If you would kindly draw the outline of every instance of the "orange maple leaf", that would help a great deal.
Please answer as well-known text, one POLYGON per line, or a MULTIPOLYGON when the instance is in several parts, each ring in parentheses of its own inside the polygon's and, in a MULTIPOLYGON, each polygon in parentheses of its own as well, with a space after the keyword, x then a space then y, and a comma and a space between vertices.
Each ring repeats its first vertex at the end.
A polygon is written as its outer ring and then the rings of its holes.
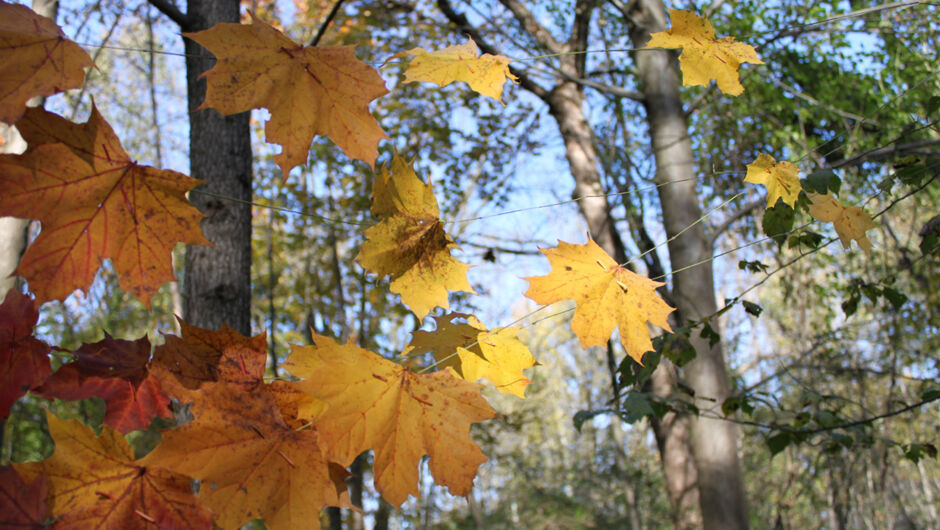
POLYGON ((328 407, 315 421, 325 455, 343 465, 349 465, 362 452, 372 448, 375 452, 374 472, 377 490, 393 505, 400 506, 410 495, 418 496, 418 465, 423 455, 428 454, 430 470, 436 481, 447 486, 452 494, 465 497, 470 491, 477 468, 487 459, 469 436, 469 425, 495 416, 495 412, 480 395, 480 386, 455 377, 449 370, 420 375, 352 344, 339 345, 332 339, 314 334, 314 346, 293 346, 291 354, 284 366, 293 375, 304 379, 294 384, 297 388, 327 403, 328 407))
POLYGON ((669 30, 652 34, 645 48, 681 48, 680 62, 684 86, 700 85, 705 86, 712 79, 716 80, 718 88, 724 93, 736 96, 742 94, 744 89, 739 80, 738 69, 742 63, 764 64, 757 56, 756 50, 752 46, 742 43, 735 42, 733 36, 716 39, 714 29, 709 21, 693 13, 669 8, 672 26, 669 30))
POLYGON ((363 268, 380 276, 391 275, 390 290, 401 295, 402 301, 421 319, 436 306, 448 308, 448 291, 474 292, 466 278, 466 271, 471 267, 451 257, 450 250, 458 247, 445 232, 439 217, 439 209, 430 184, 426 184, 417 177, 410 163, 397 155, 392 159, 391 172, 384 165, 373 183, 373 214, 384 219, 364 232, 366 239, 356 260, 363 268))
POLYGON ((222 528, 238 528, 252 519, 263 518, 268 529, 295 528, 319 528, 319 514, 323 506, 350 507, 344 479, 346 474, 322 458, 316 431, 312 429, 297 429, 286 422, 273 396, 264 385, 248 391, 227 383, 207 383, 200 388, 201 400, 191 408, 196 420, 183 426, 164 431, 161 444, 141 461, 141 465, 163 467, 201 480, 200 498, 216 513, 215 523, 222 528))
POLYGON ((76 420, 62 420, 47 412, 49 431, 55 443, 55 452, 45 461, 14 465, 16 471, 29 481, 40 475, 47 476, 48 486, 47 502, 59 528, 180 529, 211 528, 211 514, 195 497, 189 478, 163 469, 134 463, 132 449, 121 432, 103 425, 101 435, 96 437, 93 431, 76 420))
POLYGON ((272 116, 265 126, 267 142, 282 145, 283 151, 274 157, 285 179, 292 168, 305 163, 311 142, 315 135, 327 135, 347 156, 373 164, 377 155, 378 141, 388 138, 369 111, 369 102, 388 93, 383 80, 375 69, 357 59, 352 46, 305 47, 295 42, 252 14, 252 25, 221 23, 208 30, 184 34, 213 53, 218 60, 215 66, 203 74, 207 81, 206 99, 200 108, 211 107, 223 114, 233 114, 256 108, 267 108, 272 116))
POLYGON ((73 88, 81 88, 85 76, 84 69, 95 65, 89 55, 79 46, 66 38, 61 29, 49 18, 40 16, 25 6, 13 5, 0 1, 0 121, 13 125, 22 115, 28 100, 38 96, 47 96, 73 88))
POLYGON ((466 43, 431 52, 421 48, 416 48, 396 54, 391 58, 414 57, 405 72, 405 83, 422 81, 433 82, 442 87, 456 81, 466 81, 472 90, 502 102, 501 95, 506 79, 516 82, 517 78, 509 70, 510 59, 500 55, 484 54, 480 57, 477 45, 470 37, 466 43))
POLYGON ((667 317, 674 309, 664 302, 655 290, 664 284, 641 276, 621 266, 592 240, 583 245, 571 244, 561 241, 556 249, 541 249, 551 262, 552 272, 546 276, 523 278, 531 284, 525 295, 539 304, 548 304, 567 299, 575 300, 577 304, 571 327, 578 337, 583 348, 605 344, 609 339, 614 329, 619 327, 620 340, 626 352, 640 364, 645 352, 653 350, 647 322, 671 332, 667 317))
POLYGON ((873 244, 868 240, 866 232, 877 226, 873 221, 871 216, 860 207, 854 206, 846 206, 830 193, 824 195, 813 193, 808 193, 810 200, 809 212, 814 218, 822 222, 832 222, 844 249, 850 248, 851 240, 855 239, 860 247, 869 255, 873 244))
POLYGON ((767 189, 767 209, 772 208, 780 199, 793 209, 802 187, 799 180, 799 170, 797 166, 787 161, 776 162, 772 156, 761 153, 754 162, 746 166, 747 170, 744 182, 764 185, 767 189))
POLYGON ((475 382, 485 378, 492 382, 499 391, 524 398, 525 388, 532 382, 521 373, 525 369, 533 367, 536 363, 529 350, 517 337, 518 327, 505 327, 490 332, 474 315, 457 313, 435 317, 437 328, 434 332, 416 331, 412 333, 413 338, 402 355, 419 355, 432 351, 439 368, 452 368, 460 376, 470 382, 475 382), (462 319, 465 323, 455 322, 462 319))
POLYGON ((0 215, 37 219, 42 222, 42 232, 26 251, 15 273, 28 279, 38 303, 66 297, 77 289, 87 289, 104 259, 111 258, 122 289, 133 294, 148 306, 153 295, 161 285, 174 279, 170 255, 177 242, 209 245, 200 229, 201 214, 184 196, 200 182, 176 172, 139 165, 126 154, 110 126, 94 108, 86 124, 75 124, 59 116, 40 109, 28 109, 16 126, 30 146, 23 155, 0 155, 0 215))

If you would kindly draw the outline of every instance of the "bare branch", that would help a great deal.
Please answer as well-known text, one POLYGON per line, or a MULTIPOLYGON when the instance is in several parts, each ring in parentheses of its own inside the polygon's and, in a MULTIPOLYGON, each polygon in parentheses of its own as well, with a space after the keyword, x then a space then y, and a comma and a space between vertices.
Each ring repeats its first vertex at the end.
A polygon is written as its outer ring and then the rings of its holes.
POLYGON ((178 7, 168 0, 148 0, 150 4, 174 22, 177 23, 181 30, 185 32, 194 30, 193 29, 194 20, 188 14, 184 14, 178 7))
POLYGON ((740 209, 732 214, 719 225, 715 227, 711 239, 710 246, 714 246, 715 242, 721 234, 728 230, 732 224, 751 213, 755 209, 765 203, 765 198, 760 198, 746 204, 740 209))
POLYGON ((893 144, 879 148, 870 150, 848 159, 843 160, 831 165, 833 169, 860 164, 864 162, 881 160, 893 156, 899 156, 909 154, 936 154, 935 149, 924 153, 920 151, 923 148, 940 144, 940 139, 932 139, 905 144, 893 144))
POLYGON ((338 12, 344 0, 337 0, 328 14, 319 27, 317 32, 310 44, 311 47, 315 47, 338 12))
POLYGON ((540 45, 553 54, 562 54, 569 51, 568 45, 558 42, 545 27, 539 23, 525 5, 521 4, 518 0, 500 0, 500 3, 510 11, 526 32, 533 36, 540 45))

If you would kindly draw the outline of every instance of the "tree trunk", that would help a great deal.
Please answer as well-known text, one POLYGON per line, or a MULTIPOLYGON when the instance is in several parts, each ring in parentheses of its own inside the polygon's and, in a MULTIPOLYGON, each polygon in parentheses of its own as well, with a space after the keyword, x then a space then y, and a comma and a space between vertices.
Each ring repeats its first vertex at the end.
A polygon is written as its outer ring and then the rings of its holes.
MULTIPOLYGON (((251 201, 252 158, 248 112, 223 117, 213 109, 195 110, 203 103, 207 83, 198 77, 214 65, 214 60, 209 52, 191 40, 184 39, 185 45, 190 121, 190 172, 193 177, 207 182, 190 193, 190 201, 208 217, 201 223, 206 237, 214 246, 188 246, 186 253, 184 288, 184 318, 189 324, 209 329, 217 329, 226 324, 245 335, 250 335, 251 275, 251 206, 243 201, 251 201)), ((239 0, 190 0, 188 6, 189 32, 207 29, 220 22, 239 22, 239 0)))
MULTIPOLYGON (((716 312, 710 243, 701 224, 688 228, 702 216, 697 193, 692 151, 688 128, 679 93, 679 77, 674 52, 662 50, 635 52, 636 66, 642 89, 657 170, 656 178, 666 232, 671 241, 668 246, 672 271, 681 271, 673 275, 672 296, 682 321, 699 319, 716 312)), ((699 498, 705 528, 734 529, 749 527, 746 500, 737 451, 737 428, 730 422, 698 416, 692 419, 692 444, 698 476, 699 498)), ((693 332, 692 344, 697 352, 696 359, 684 368, 684 377, 695 392, 696 405, 701 409, 721 412, 719 406, 729 394, 729 386, 721 344, 713 346, 693 332)), ((665 31, 665 9, 660 0, 641 0, 635 4, 631 19, 631 39, 635 49, 645 46, 651 32, 665 31)))

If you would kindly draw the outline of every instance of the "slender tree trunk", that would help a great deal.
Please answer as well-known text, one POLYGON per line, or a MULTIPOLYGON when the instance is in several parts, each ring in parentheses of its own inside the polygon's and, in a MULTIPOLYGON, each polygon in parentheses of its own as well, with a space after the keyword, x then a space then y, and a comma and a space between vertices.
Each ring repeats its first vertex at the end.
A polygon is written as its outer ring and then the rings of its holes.
MULTIPOLYGON (((701 224, 688 228, 701 217, 688 126, 679 95, 679 80, 674 53, 662 49, 635 53, 637 71, 642 89, 657 170, 656 176, 666 232, 670 238, 669 249, 672 271, 680 271, 673 275, 672 296, 682 320, 695 320, 714 313, 717 309, 711 263, 712 249, 701 224)), ((698 416, 692 419, 692 444, 698 476, 699 495, 704 527, 710 529, 736 529, 749 527, 744 486, 737 453, 737 428, 730 422, 698 416)), ((684 368, 684 377, 695 392, 697 406, 702 410, 715 410, 729 394, 729 386, 721 343, 712 346, 693 332, 692 344, 697 352, 697 358, 684 368)), ((639 0, 631 14, 631 39, 635 48, 644 47, 651 33, 665 30, 665 11, 661 0, 639 0)))
MULTIPOLYGON (((196 110, 204 100, 206 83, 199 77, 215 63, 209 52, 191 40, 184 38, 185 44, 190 120, 190 172, 193 177, 207 182, 190 193, 190 201, 208 217, 201 222, 204 233, 213 246, 188 246, 186 254, 184 289, 184 318, 192 325, 215 330, 225 323, 244 335, 250 335, 251 266, 251 208, 249 204, 219 197, 230 197, 239 201, 251 201, 252 159, 248 112, 224 117, 212 109, 196 110)), ((207 30, 218 22, 239 22, 239 0, 190 0, 188 6, 189 31, 207 30)))

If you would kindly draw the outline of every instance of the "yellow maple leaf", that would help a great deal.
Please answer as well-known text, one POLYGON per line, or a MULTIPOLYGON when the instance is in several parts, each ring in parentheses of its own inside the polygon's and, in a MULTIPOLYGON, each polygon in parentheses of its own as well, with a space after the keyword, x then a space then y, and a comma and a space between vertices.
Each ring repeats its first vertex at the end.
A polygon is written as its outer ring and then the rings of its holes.
POLYGON ((384 82, 375 69, 357 59, 352 46, 328 46, 306 47, 298 44, 252 14, 252 25, 221 23, 208 30, 183 34, 213 52, 217 59, 216 66, 203 74, 207 82, 206 99, 200 108, 211 107, 223 114, 233 114, 256 108, 267 108, 272 116, 265 126, 267 142, 283 145, 283 151, 274 157, 285 179, 291 169, 306 162, 309 147, 314 136, 324 134, 340 147, 347 156, 373 164, 377 155, 378 141, 388 138, 369 111, 369 102, 387 93, 384 82))
POLYGON ((435 83, 442 87, 456 81, 466 81, 472 90, 502 102, 501 95, 506 79, 517 82, 517 78, 509 70, 510 59, 500 55, 484 54, 480 56, 477 44, 469 37, 466 43, 431 52, 419 47, 396 54, 391 58, 414 57, 405 72, 404 83, 424 81, 435 83))
POLYGON ((811 203, 809 207, 810 214, 816 219, 822 222, 832 222, 844 249, 850 248, 850 243, 853 238, 866 253, 870 253, 872 245, 865 233, 876 226, 871 217, 861 207, 844 205, 830 193, 824 195, 813 193, 808 193, 811 203))
POLYGON ((451 368, 466 381, 475 382, 485 378, 492 382, 499 391, 524 398, 525 388, 532 382, 523 375, 522 370, 533 367, 536 363, 529 350, 517 337, 519 327, 508 327, 490 332, 475 316, 461 313, 453 313, 434 318, 438 327, 434 332, 420 331, 413 332, 413 337, 403 355, 420 355, 432 351, 440 368, 451 368), (457 320, 466 320, 458 324, 457 320))
POLYGON ((641 276, 621 266, 592 240, 583 245, 571 244, 561 241, 556 249, 540 249, 550 261, 552 272, 546 276, 523 278, 531 284, 525 295, 539 304, 548 304, 567 299, 575 300, 577 304, 571 327, 579 339, 583 348, 607 343, 614 329, 619 327, 619 335, 625 351, 640 364, 644 353, 653 349, 647 322, 671 332, 667 317, 674 309, 664 302, 654 290, 663 284, 641 276))
POLYGON ((347 466, 362 452, 372 448, 375 453, 374 469, 376 488, 389 503, 398 507, 410 495, 418 496, 418 466, 423 455, 428 454, 430 471, 437 482, 448 487, 452 495, 468 496, 478 467, 487 459, 469 436, 470 424, 494 417, 495 412, 480 395, 480 386, 460 379, 447 370, 426 374, 416 374, 399 365, 352 344, 341 345, 329 338, 313 334, 314 346, 293 346, 291 354, 284 366, 291 374, 304 379, 294 386, 329 405, 316 420, 315 426, 325 457, 347 466))
POLYGON ((748 183, 761 184, 767 188, 767 209, 773 207, 779 199, 793 208, 802 188, 799 179, 799 170, 797 166, 787 161, 775 162, 774 158, 769 155, 761 153, 753 163, 747 165, 747 173, 744 181, 748 183))
POLYGON ((417 177, 410 163, 395 155, 390 173, 387 167, 382 167, 373 187, 372 213, 385 219, 365 231, 366 240, 362 245, 357 260, 363 268, 381 276, 391 275, 390 290, 402 296, 402 301, 421 319, 436 306, 448 308, 448 291, 474 292, 466 278, 466 271, 471 267, 450 256, 451 249, 459 248, 446 233, 439 218, 439 209, 430 184, 426 184, 417 177))
POLYGON ((712 79, 716 80, 719 89, 724 93, 737 96, 743 92, 744 87, 740 84, 738 70, 742 63, 764 64, 757 56, 756 50, 752 46, 734 41, 734 37, 727 37, 716 39, 714 29, 709 21, 693 13, 675 9, 669 9, 672 26, 669 30, 652 34, 646 48, 681 48, 680 63, 684 86, 705 85, 712 79))

